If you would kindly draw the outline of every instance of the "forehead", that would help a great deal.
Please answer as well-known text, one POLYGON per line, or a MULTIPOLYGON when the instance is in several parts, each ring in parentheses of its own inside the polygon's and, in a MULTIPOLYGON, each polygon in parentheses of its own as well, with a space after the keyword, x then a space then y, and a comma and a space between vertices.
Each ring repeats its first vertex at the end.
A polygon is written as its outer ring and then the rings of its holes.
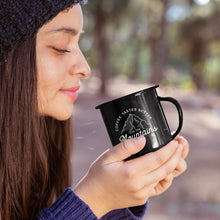
POLYGON ((65 26, 69 26, 68 27, 76 30, 79 32, 81 32, 83 24, 83 17, 81 8, 80 4, 77 4, 67 10, 65 10, 61 12, 55 17, 50 21, 43 26, 39 31, 39 32, 44 33, 53 33, 53 30, 56 30, 61 28, 65 26))

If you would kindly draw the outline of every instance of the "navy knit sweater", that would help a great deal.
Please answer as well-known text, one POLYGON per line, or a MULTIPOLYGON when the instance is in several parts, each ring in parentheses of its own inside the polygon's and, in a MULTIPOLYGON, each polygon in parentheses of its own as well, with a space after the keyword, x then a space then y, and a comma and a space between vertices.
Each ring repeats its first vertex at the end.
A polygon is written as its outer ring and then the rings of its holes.
MULTIPOLYGON (((71 188, 67 188, 64 192, 55 202, 52 206, 48 208, 41 211, 38 217, 39 220, 96 220, 98 219, 86 203, 85 203, 75 194, 71 188)), ((147 203, 146 205, 135 207, 115 210, 108 213, 99 220, 141 220, 144 215, 147 208, 147 203)))

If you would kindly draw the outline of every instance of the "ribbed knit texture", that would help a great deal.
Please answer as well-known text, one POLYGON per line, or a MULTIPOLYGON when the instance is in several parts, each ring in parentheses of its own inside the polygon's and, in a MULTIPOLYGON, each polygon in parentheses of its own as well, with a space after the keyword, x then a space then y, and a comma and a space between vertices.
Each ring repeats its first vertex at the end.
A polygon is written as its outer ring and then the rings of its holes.
MULTIPOLYGON (((56 201, 50 208, 42 210, 39 215, 38 218, 40 220, 96 220, 98 219, 86 203, 85 203, 73 192, 71 188, 67 188, 65 191, 56 201)), ((147 204, 142 206, 134 207, 127 209, 120 209, 112 211, 107 214, 100 219, 101 220, 141 220, 144 215, 146 211, 148 202, 147 204)))
POLYGON ((91 220, 97 220, 97 218, 91 210, 88 205, 83 202, 72 190, 71 188, 67 188, 65 191, 56 201, 50 208, 42 210, 38 218, 41 220, 91 220))
POLYGON ((130 208, 122 209, 115 210, 110 212, 101 218, 100 220, 141 220, 144 216, 147 209, 148 203, 148 201, 145 205, 141 206, 134 207, 130 208))
POLYGON ((56 16, 60 12, 67 8, 76 3, 84 3, 88 0, 0 0, 0 59, 2 59, 16 44, 24 41, 35 34, 39 28, 49 20, 56 16))

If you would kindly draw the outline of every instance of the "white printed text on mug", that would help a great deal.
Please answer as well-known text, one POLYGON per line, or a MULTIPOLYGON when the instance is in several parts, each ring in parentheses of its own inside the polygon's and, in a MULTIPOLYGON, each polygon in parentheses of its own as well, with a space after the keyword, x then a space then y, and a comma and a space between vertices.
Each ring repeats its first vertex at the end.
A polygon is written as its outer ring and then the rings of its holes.
POLYGON ((119 131, 121 135, 120 134, 119 141, 121 142, 127 139, 129 139, 144 135, 146 136, 147 135, 155 132, 159 129, 151 122, 152 118, 150 114, 144 109, 136 108, 129 108, 122 112, 117 118, 115 122, 115 130, 118 134, 119 131))

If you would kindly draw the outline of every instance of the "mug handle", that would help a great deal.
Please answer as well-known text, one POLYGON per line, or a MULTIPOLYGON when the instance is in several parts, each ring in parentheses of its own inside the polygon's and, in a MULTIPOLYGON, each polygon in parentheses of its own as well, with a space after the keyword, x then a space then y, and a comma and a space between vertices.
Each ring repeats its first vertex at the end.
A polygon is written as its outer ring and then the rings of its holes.
POLYGON ((158 96, 159 101, 167 101, 173 103, 176 107, 178 112, 179 120, 179 124, 178 128, 174 134, 172 135, 172 139, 174 139, 180 132, 182 128, 183 122, 183 114, 182 109, 179 103, 176 99, 169 97, 162 97, 158 96))

